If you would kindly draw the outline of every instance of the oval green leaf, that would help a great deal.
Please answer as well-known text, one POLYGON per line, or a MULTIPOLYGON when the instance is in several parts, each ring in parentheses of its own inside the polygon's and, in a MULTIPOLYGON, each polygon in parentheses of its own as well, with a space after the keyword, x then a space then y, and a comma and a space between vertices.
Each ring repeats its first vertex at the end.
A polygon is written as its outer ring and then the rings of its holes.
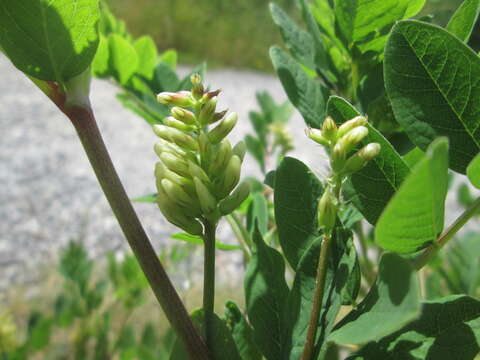
POLYGON ((448 142, 444 137, 433 142, 423 159, 413 168, 411 173, 404 181, 400 188, 388 204, 378 221, 375 231, 376 242, 382 247, 387 250, 405 254, 417 251, 434 241, 443 229, 444 223, 444 214, 445 198, 447 193, 448 171, 448 142))
POLYGON ((57 0, 53 1, 41 0, 2 0, 0 4, 0 45, 6 54, 17 68, 28 75, 41 80, 63 82, 80 74, 89 66, 95 54, 98 44, 97 23, 100 17, 98 5, 98 0, 57 0))
POLYGON ((467 168, 467 175, 470 181, 476 188, 480 189, 480 154, 478 154, 471 162, 467 168))

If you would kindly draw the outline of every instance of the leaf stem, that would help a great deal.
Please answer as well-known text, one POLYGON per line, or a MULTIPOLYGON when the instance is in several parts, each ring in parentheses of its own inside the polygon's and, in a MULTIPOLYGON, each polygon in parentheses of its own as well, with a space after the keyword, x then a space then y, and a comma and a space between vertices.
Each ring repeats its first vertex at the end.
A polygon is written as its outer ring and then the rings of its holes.
POLYGON ((230 214, 225 216, 225 218, 229 224, 239 243, 240 247, 241 247, 245 257, 245 260, 248 262, 251 256, 249 246, 247 243, 248 240, 245 239, 244 229, 242 225, 243 224, 238 224, 236 220, 239 220, 238 218, 236 219, 236 217, 232 216, 234 214, 230 214))
POLYGON ((208 220, 204 220, 204 247, 205 245, 204 254, 204 278, 203 301, 205 332, 207 346, 211 351, 213 344, 213 331, 212 327, 213 323, 215 291, 215 238, 216 224, 208 220))
POLYGON ((64 113, 68 116, 75 128, 103 191, 117 219, 122 230, 142 268, 156 297, 172 326, 185 345, 191 359, 205 360, 210 359, 205 343, 196 330, 180 298, 154 250, 138 218, 117 174, 102 138, 91 108, 73 106, 66 109, 61 95, 57 93, 51 98, 64 113))
POLYGON ((415 261, 414 265, 417 270, 419 270, 428 263, 439 250, 449 241, 453 238, 456 234, 480 209, 480 196, 470 207, 455 220, 445 232, 440 235, 438 239, 423 252, 415 261))
POLYGON ((314 355, 315 340, 321 308, 322 306, 325 284, 328 262, 328 258, 331 242, 331 234, 324 234, 323 240, 321 246, 317 270, 315 290, 311 315, 305 344, 301 359, 302 360, 312 360, 314 355))

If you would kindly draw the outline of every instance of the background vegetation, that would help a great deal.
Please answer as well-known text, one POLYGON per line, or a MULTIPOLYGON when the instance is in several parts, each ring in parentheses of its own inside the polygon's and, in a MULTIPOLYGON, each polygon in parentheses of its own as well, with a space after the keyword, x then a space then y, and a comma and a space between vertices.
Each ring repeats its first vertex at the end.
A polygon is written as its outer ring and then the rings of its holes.
MULTIPOLYGON (((269 14, 268 7, 270 0, 138 0, 109 0, 108 3, 115 14, 126 21, 128 27, 135 36, 146 34, 153 36, 161 50, 174 48, 181 53, 180 59, 182 63, 197 63, 204 60, 208 61, 209 66, 222 66, 243 67, 266 71, 272 71, 272 66, 267 52, 271 45, 281 43, 281 37, 269 14)), ((435 14, 435 22, 445 24, 453 10, 459 6, 461 0, 428 0, 422 15, 435 14)), ((279 0, 275 2, 292 16, 297 18, 296 0, 279 0)))

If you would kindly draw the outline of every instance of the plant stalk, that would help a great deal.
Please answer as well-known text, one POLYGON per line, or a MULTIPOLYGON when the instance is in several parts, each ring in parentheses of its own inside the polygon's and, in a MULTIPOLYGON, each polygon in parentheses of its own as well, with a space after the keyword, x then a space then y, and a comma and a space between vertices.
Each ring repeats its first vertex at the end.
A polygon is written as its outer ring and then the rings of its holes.
POLYGON ((205 334, 207 346, 211 351, 213 344, 213 322, 214 310, 215 288, 215 238, 216 224, 208 220, 204 220, 204 276, 203 299, 205 334))
POLYGON ((427 264, 441 248, 453 238, 456 234, 480 209, 480 198, 478 198, 471 206, 454 221, 450 227, 446 229, 444 233, 440 235, 438 239, 423 252, 415 261, 414 265, 417 270, 419 270, 427 264))
POLYGON ((331 234, 325 234, 321 246, 318 265, 317 268, 316 282, 313 302, 312 311, 310 318, 306 340, 301 360, 313 360, 315 345, 315 341, 322 304, 323 300, 326 276, 328 264, 328 257, 330 250, 330 246, 332 241, 331 234))
POLYGON ((75 128, 104 193, 118 221, 120 226, 144 272, 156 297, 172 326, 185 345, 191 359, 205 360, 210 359, 209 353, 205 343, 196 330, 180 298, 158 258, 141 224, 129 199, 117 174, 105 145, 91 109, 77 106, 67 108, 57 99, 52 99, 70 119, 75 128))

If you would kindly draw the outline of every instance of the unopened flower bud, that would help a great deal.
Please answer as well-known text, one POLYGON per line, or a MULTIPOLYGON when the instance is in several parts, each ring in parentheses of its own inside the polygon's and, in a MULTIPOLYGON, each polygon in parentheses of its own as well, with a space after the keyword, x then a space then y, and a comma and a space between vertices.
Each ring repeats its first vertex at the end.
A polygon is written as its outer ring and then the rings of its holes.
POLYGON ((192 127, 183 122, 176 119, 172 116, 168 116, 170 117, 166 117, 163 122, 166 126, 172 127, 181 131, 191 131, 192 129, 192 127))
POLYGON ((223 139, 219 145, 218 150, 215 155, 209 169, 209 173, 213 173, 214 174, 225 169, 233 154, 232 148, 230 143, 227 139, 223 139))
POLYGON ((188 165, 183 159, 168 152, 164 152, 160 154, 160 158, 167 168, 182 176, 186 177, 190 176, 189 168, 188 165))
POLYGON ((220 213, 223 215, 229 214, 239 207, 247 198, 250 192, 250 184, 246 181, 244 181, 238 185, 236 189, 232 193, 232 194, 228 196, 224 199, 220 201, 219 206, 220 213))
POLYGON ((246 145, 244 141, 239 141, 233 148, 233 154, 237 155, 240 159, 242 161, 243 161, 246 151, 246 145))
POLYGON ((335 226, 337 214, 337 201, 332 193, 331 189, 327 187, 319 201, 317 213, 319 227, 323 229, 326 232, 331 232, 335 226))
POLYGON ((380 144, 376 143, 370 143, 361 149, 347 160, 344 169, 345 173, 349 174, 354 173, 358 171, 364 167, 368 162, 378 155, 381 149, 380 144))
POLYGON ((241 160, 237 155, 233 155, 228 163, 226 168, 225 168, 223 176, 223 180, 221 184, 219 194, 220 198, 223 198, 229 194, 235 187, 238 183, 240 179, 241 167, 241 160))
POLYGON ((170 170, 161 162, 157 162, 155 168, 155 176, 158 183, 165 178, 173 182, 182 187, 182 189, 192 196, 196 195, 193 180, 182 176, 170 170))
POLYGON ((212 213, 216 210, 217 202, 214 196, 210 192, 203 182, 199 178, 195 177, 194 182, 201 209, 202 209, 203 213, 207 215, 212 213))
POLYGON ((163 92, 157 95, 157 99, 160 103, 171 106, 192 106, 193 102, 191 97, 191 93, 187 91, 181 91, 176 93, 170 92, 163 92))
POLYGON ((161 140, 154 145, 154 150, 160 158, 160 154, 164 152, 168 152, 178 156, 182 157, 186 156, 186 152, 182 149, 180 148, 176 145, 163 140, 161 140))
POLYGON ((205 97, 207 100, 217 96, 220 94, 221 90, 222 89, 218 89, 214 91, 211 91, 205 94, 205 97))
POLYGON ((198 74, 193 74, 190 79, 192 84, 192 94, 195 99, 198 100, 202 98, 204 94, 204 85, 203 87, 201 76, 198 74))
POLYGON ((173 128, 163 125, 154 125, 153 128, 155 134, 163 139, 174 143, 184 149, 193 150, 198 150, 198 143, 194 140, 192 136, 188 135, 177 129, 173 128))
POLYGON ((210 123, 211 121, 212 116, 214 115, 217 103, 217 97, 213 97, 213 98, 206 102, 202 107, 199 114, 198 120, 201 125, 206 125, 210 123))
POLYGON ((236 124, 239 116, 235 113, 231 113, 224 119, 213 129, 208 133, 208 137, 211 142, 215 144, 218 143, 226 137, 232 130, 236 124))
POLYGON ((324 138, 330 141, 335 141, 337 136, 337 126, 334 120, 329 116, 324 120, 322 127, 322 134, 324 138))
POLYGON ((193 178, 197 177, 198 178, 203 182, 205 183, 209 183, 210 181, 209 177, 208 176, 202 168, 190 160, 188 163, 188 167, 190 175, 193 178))
POLYGON ((173 107, 171 111, 172 116, 176 119, 185 123, 186 124, 191 125, 195 124, 196 120, 195 115, 191 111, 178 107, 173 107))
POLYGON ((334 172, 340 172, 344 166, 345 165, 346 157, 346 153, 344 147, 340 144, 336 144, 333 149, 331 156, 331 166, 334 172))
POLYGON ((359 126, 363 126, 367 123, 367 119, 365 117, 361 116, 357 116, 357 117, 347 121, 341 125, 338 129, 337 136, 337 138, 340 138, 353 129, 359 126))
POLYGON ((183 209, 170 201, 166 195, 164 190, 159 190, 157 197, 157 203, 162 213, 168 221, 184 230, 185 231, 193 235, 201 235, 203 230, 202 225, 193 217, 187 215, 183 213, 183 209))
POLYGON ((341 138, 339 139, 338 144, 340 144, 344 149, 347 154, 359 143, 368 135, 368 129, 364 126, 358 126, 353 129, 347 133, 341 138))
POLYGON ((330 145, 329 144, 329 141, 322 135, 322 131, 318 129, 310 128, 306 130, 306 135, 311 139, 319 144, 326 146, 330 145))
POLYGON ((160 182, 161 187, 163 188, 168 198, 173 202, 188 208, 197 207, 197 201, 188 194, 178 185, 171 181, 167 179, 162 179, 160 182))

